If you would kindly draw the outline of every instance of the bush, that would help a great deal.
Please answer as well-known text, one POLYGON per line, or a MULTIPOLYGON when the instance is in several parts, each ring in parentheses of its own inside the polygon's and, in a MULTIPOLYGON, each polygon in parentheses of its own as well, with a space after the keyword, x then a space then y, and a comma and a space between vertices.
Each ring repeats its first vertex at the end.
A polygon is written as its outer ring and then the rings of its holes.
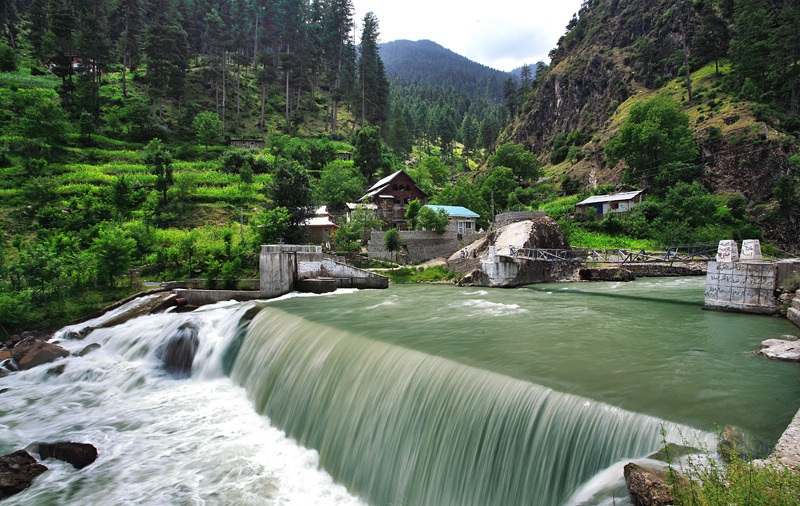
POLYGON ((4 44, 0 45, 0 71, 5 72, 15 72, 17 68, 16 54, 12 48, 4 44))

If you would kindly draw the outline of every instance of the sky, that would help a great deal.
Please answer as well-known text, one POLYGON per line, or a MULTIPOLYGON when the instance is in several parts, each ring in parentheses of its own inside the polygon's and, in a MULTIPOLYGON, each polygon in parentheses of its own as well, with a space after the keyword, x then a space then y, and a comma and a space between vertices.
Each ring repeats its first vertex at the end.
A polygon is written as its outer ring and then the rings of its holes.
POLYGON ((510 71, 526 63, 532 66, 539 61, 549 62, 548 54, 557 44, 573 14, 579 10, 582 0, 352 0, 355 10, 354 18, 357 24, 357 37, 360 37, 363 18, 371 10, 379 20, 379 42, 388 42, 399 39, 416 40, 429 39, 469 59, 499 70, 510 71))

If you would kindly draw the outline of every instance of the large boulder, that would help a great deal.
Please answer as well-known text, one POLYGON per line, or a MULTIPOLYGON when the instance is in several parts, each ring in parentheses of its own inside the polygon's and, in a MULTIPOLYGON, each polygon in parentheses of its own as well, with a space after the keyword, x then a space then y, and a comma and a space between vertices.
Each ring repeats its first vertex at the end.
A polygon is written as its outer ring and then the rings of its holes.
POLYGON ((55 443, 38 443, 34 445, 33 449, 42 459, 55 458, 70 463, 77 469, 81 469, 93 463, 97 458, 98 453, 96 448, 92 445, 87 443, 65 442, 59 442, 55 443))
POLYGON ((177 374, 184 374, 191 373, 193 361, 197 350, 199 346, 198 329, 194 324, 188 322, 181 325, 167 340, 167 341, 156 349, 156 357, 162 361, 167 371, 177 374))
POLYGON ((649 469, 634 463, 629 463, 624 466, 624 475, 627 487, 632 501, 635 506, 666 506, 672 504, 674 500, 670 492, 670 488, 665 481, 665 473, 649 469))
POLYGON ((46 466, 39 464, 26 450, 18 450, 17 452, 0 457, 0 499, 3 499, 19 492, 27 488, 33 483, 34 479, 48 469, 46 466))
POLYGON ((49 363, 61 358, 67 357, 69 353, 67 350, 59 346, 47 342, 29 338, 17 344, 12 351, 12 355, 20 370, 27 370, 42 364, 49 363))
POLYGON ((501 227, 452 255, 448 260, 447 268, 463 276, 461 285, 504 287, 512 287, 541 282, 554 281, 561 278, 571 276, 574 266, 571 261, 559 262, 536 260, 525 257, 520 250, 527 249, 570 250, 569 244, 554 219, 547 217, 541 217, 509 224, 501 227))

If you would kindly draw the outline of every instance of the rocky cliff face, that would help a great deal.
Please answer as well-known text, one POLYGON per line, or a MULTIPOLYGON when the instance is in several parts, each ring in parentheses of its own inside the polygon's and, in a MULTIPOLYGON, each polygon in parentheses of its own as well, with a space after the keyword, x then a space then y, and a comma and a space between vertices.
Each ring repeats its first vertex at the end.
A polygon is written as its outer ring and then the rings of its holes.
POLYGON ((555 135, 576 130, 596 131, 602 128, 618 106, 639 89, 654 85, 660 75, 676 76, 681 61, 662 62, 682 47, 681 14, 676 1, 643 0, 602 2, 598 0, 584 2, 578 18, 553 52, 550 70, 537 88, 532 99, 523 105, 523 111, 511 134, 512 138, 538 153, 546 152, 555 135))
MULTIPOLYGON (((555 172, 564 171, 588 185, 619 182, 623 166, 607 167, 604 152, 605 142, 617 133, 633 97, 641 93, 644 97, 667 91, 680 102, 687 94, 683 84, 684 37, 691 41, 692 31, 701 29, 690 23, 689 3, 679 0, 646 0, 616 1, 587 0, 553 52, 551 66, 522 107, 522 112, 506 135, 538 155, 544 163, 551 157, 555 136, 581 130, 590 142, 581 146, 583 161, 561 166, 555 172)), ((706 80, 709 89, 694 82, 695 101, 682 103, 693 125, 700 153, 697 162, 705 166, 703 183, 716 193, 739 193, 745 197, 751 214, 755 217, 768 240, 786 251, 800 252, 800 205, 776 218, 773 191, 779 178, 790 172, 788 157, 797 152, 796 143, 757 120, 753 113, 754 105, 727 95, 720 83, 706 80), (712 127, 718 129, 713 141, 707 141, 712 127)), ((720 12, 728 26, 732 26, 732 3, 725 3, 720 12)), ((697 61, 690 61, 690 69, 696 70, 697 61)))

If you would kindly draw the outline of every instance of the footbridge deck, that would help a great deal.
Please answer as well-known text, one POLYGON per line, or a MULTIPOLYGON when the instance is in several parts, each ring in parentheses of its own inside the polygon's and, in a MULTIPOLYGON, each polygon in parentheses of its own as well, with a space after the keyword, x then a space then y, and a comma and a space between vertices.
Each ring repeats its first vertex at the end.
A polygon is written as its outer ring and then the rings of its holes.
POLYGON ((566 250, 561 249, 518 248, 511 246, 505 252, 497 251, 501 255, 505 253, 510 257, 553 262, 609 263, 623 264, 632 263, 682 263, 705 262, 714 260, 717 250, 717 245, 698 244, 694 245, 682 245, 662 248, 663 250, 654 251, 623 249, 593 249, 579 248, 566 250))

